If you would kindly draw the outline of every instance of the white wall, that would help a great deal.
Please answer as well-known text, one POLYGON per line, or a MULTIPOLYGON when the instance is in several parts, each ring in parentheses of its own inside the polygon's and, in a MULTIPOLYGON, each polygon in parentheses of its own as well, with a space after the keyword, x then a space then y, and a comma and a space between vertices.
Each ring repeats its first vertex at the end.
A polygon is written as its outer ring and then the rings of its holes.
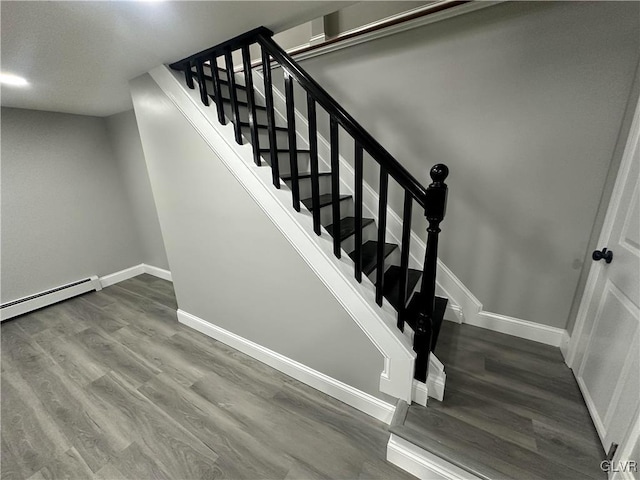
MULTIPOLYGON (((565 327, 616 142, 638 61, 640 6, 637 2, 510 2, 304 61, 301 65, 426 186, 430 181, 428 172, 433 163, 447 163, 451 169, 449 206, 441 237, 441 259, 484 304, 485 310, 557 327, 565 327)), ((397 212, 401 212, 401 195, 391 194, 397 212)))
POLYGON ((379 391, 380 374, 383 369, 383 357, 326 287, 191 125, 147 74, 130 82, 135 110, 174 283, 179 308, 185 311, 377 397, 385 397, 379 391))
POLYGON ((1 108, 2 151, 1 206, 2 238, 1 301, 5 302, 93 275, 106 275, 142 262, 141 247, 123 183, 111 150, 104 118, 7 108, 1 108))
POLYGON ((117 167, 122 178, 133 218, 136 232, 140 241, 142 263, 165 269, 169 268, 157 214, 135 117, 133 110, 129 110, 106 118, 106 125, 117 167))

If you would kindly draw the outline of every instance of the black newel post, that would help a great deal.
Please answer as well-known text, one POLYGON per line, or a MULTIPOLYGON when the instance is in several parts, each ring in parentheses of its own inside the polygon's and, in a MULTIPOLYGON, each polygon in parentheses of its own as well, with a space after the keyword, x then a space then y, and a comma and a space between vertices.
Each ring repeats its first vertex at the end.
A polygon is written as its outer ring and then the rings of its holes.
POLYGON ((434 309, 436 281, 438 238, 440 231, 440 224, 444 217, 446 209, 447 191, 447 186, 444 182, 450 172, 445 164, 438 164, 431 168, 430 175, 433 181, 429 186, 426 193, 426 203, 425 215, 429 224, 427 229, 428 235, 425 256, 421 289, 422 311, 418 316, 414 338, 414 350, 417 354, 415 378, 419 381, 426 382, 429 359, 432 343, 432 321, 434 309))

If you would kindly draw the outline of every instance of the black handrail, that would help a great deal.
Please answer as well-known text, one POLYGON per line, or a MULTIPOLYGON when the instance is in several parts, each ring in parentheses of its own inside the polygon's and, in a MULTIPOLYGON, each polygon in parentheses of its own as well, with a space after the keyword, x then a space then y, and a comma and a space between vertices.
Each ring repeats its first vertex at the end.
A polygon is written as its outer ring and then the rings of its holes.
POLYGON ((284 50, 275 43, 273 39, 261 32, 257 35, 257 40, 279 64, 285 68, 298 82, 301 86, 311 93, 319 104, 355 139, 360 143, 363 147, 402 187, 411 192, 416 201, 424 208, 426 207, 426 189, 370 134, 323 88, 296 62, 288 56, 284 50))
MULTIPOLYGON (((374 260, 368 260, 370 269, 375 262, 376 278, 375 300, 380 306, 386 296, 398 311, 398 328, 403 331, 405 320, 414 321, 414 349, 416 353, 415 379, 426 381, 429 358, 437 333, 434 323, 438 239, 446 208, 448 167, 440 164, 434 166, 430 172, 433 182, 426 189, 334 99, 270 37, 274 34, 263 26, 173 63, 170 67, 184 72, 188 88, 195 88, 193 77, 197 77, 202 103, 209 105, 209 97, 213 97, 220 123, 226 124, 224 102, 230 102, 229 110, 236 141, 242 143, 241 126, 249 126, 255 163, 261 165, 260 152, 269 152, 274 187, 280 188, 280 166, 278 152, 288 152, 290 172, 285 178, 290 181, 294 209, 300 210, 299 178, 310 177, 312 194, 311 205, 305 199, 305 205, 312 210, 314 231, 321 236, 320 207, 331 204, 332 225, 326 228, 332 232, 334 255, 340 259, 343 224, 340 203, 347 196, 341 196, 339 190, 339 127, 353 138, 355 147, 354 206, 354 218, 345 220, 344 227, 349 230, 349 221, 353 220, 355 243, 354 250, 350 255, 354 262, 355 279, 361 283, 363 270, 363 227, 372 220, 363 218, 363 151, 367 152, 379 165, 378 229, 374 260), (389 177, 393 178, 404 190, 404 201, 399 274, 397 285, 386 286, 386 229, 389 177), (411 297, 416 282, 415 271, 411 272, 411 284, 409 267, 412 209, 413 200, 422 207, 429 224, 420 291, 411 297), (319 182, 316 105, 320 105, 329 115, 330 138, 331 193, 320 202, 319 182), (309 150, 300 152, 310 154, 310 174, 301 175, 298 171, 298 155, 293 83, 294 79, 302 87, 306 96, 308 112, 309 150), (261 53, 266 107, 267 125, 258 125, 249 46, 257 43, 261 48, 261 53), (287 127, 276 126, 271 69, 272 57, 283 68, 287 127), (241 51, 245 85, 237 84, 231 54, 237 50, 241 51), (269 149, 260 149, 257 127, 267 128, 269 149), (277 131, 286 131, 288 148, 279 149, 277 131), (248 109, 249 122, 241 122, 239 114, 240 103, 248 109), (247 102, 239 101, 236 89, 241 89, 246 95, 247 102), (228 99, 222 96, 221 83, 228 88, 228 99), (225 68, 218 67, 218 57, 224 58, 225 68), (205 63, 209 64, 211 75, 204 74, 205 63), (207 88, 206 81, 213 83, 212 93, 207 88), (219 79, 220 72, 226 73, 226 80, 219 79)), ((446 303, 439 302, 438 321, 446 303)))
POLYGON ((208 60, 218 52, 237 48, 245 44, 258 43, 282 66, 286 69, 293 78, 314 97, 315 101, 323 107, 353 138, 357 139, 361 146, 405 189, 409 191, 417 202, 424 208, 426 207, 426 189, 368 132, 320 85, 272 39, 273 32, 265 27, 259 27, 217 45, 194 54, 170 65, 173 69, 185 71, 199 62, 208 60))
POLYGON ((273 32, 265 27, 262 26, 246 32, 226 41, 201 51, 169 65, 171 69, 179 70, 183 70, 186 65, 193 65, 196 61, 207 60, 213 56, 218 56, 222 52, 228 48, 234 50, 244 44, 249 44, 254 43, 259 35, 265 35, 269 37, 273 36, 273 32))

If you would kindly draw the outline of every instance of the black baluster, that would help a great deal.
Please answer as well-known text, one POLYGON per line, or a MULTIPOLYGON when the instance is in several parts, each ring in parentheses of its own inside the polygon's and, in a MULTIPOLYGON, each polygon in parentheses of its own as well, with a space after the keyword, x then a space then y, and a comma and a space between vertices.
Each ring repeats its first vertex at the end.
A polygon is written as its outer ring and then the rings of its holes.
POLYGON ((317 126, 316 105, 315 101, 309 92, 307 92, 308 121, 309 133, 310 161, 312 200, 312 211, 314 230, 317 235, 321 235, 320 209, 319 206, 319 171, 318 162, 317 139, 317 126))
POLYGON ((429 358, 429 353, 432 347, 433 327, 433 315, 435 299, 437 260, 439 226, 445 215, 447 194, 447 186, 444 182, 449 172, 445 165, 438 164, 431 169, 430 174, 433 181, 427 189, 425 199, 425 215, 429 223, 427 230, 428 234, 425 256, 421 289, 420 293, 422 310, 417 319, 414 340, 414 350, 417 354, 415 378, 420 381, 426 381, 429 358))
POLYGON ((218 120, 222 125, 226 125, 226 120, 220 82, 219 73, 216 56, 212 56, 210 59, 211 73, 212 78, 213 88, 214 101, 216 105, 218 120))
POLYGON ((270 57, 267 51, 262 46, 262 57, 264 81, 265 98, 267 113, 268 131, 270 154, 273 185, 280 190, 280 184, 279 165, 277 147, 277 141, 275 127, 275 119, 273 99, 273 91, 270 61, 270 57))
POLYGON ((235 140, 238 144, 242 144, 242 133, 241 129, 236 87, 232 57, 232 53, 229 47, 225 52, 225 58, 227 77, 227 82, 230 97, 231 111, 231 118, 234 125, 235 140))
POLYGON ((253 148, 254 160, 259 167, 261 164, 259 141, 255 103, 250 53, 248 45, 243 45, 242 50, 243 65, 247 98, 248 108, 249 125, 251 137, 251 143, 253 148))
POLYGON ((296 211, 300 211, 300 202, 299 185, 297 155, 296 132, 295 127, 295 113, 293 87, 293 79, 287 70, 284 70, 284 76, 287 118, 288 138, 290 164, 291 186, 293 202, 293 206, 296 211))
POLYGON ((209 106, 209 97, 207 92, 207 88, 204 74, 203 65, 203 61, 196 61, 196 68, 199 86, 199 90, 201 98, 202 103, 207 106, 209 106))
POLYGON ((334 253, 337 258, 341 258, 340 220, 339 166, 339 158, 338 123, 334 116, 330 116, 330 123, 331 173, 332 201, 332 216, 334 228, 333 243, 334 249, 334 253))
POLYGON ((421 382, 426 382, 428 371, 429 358, 432 334, 433 331, 432 318, 419 313, 416 323, 416 327, 414 333, 413 348, 416 353, 415 368, 414 378, 421 382))
POLYGON ((380 169, 379 196, 378 221, 377 266, 376 267, 376 301, 381 307, 383 302, 384 282, 384 262, 385 258, 384 253, 386 234, 387 196, 388 198, 388 173, 381 164, 380 169))
POLYGON ((355 198, 354 202, 355 232, 355 244, 354 259, 355 277, 358 282, 362 282, 362 205, 363 201, 362 197, 363 183, 363 146, 356 140, 354 140, 355 146, 355 165, 354 188, 355 198))
POLYGON ((404 206, 403 213, 403 225, 401 250, 400 273, 399 293, 400 305, 400 310, 398 313, 398 328, 404 332, 404 311, 406 307, 408 282, 408 270, 410 251, 410 243, 411 225, 413 198, 409 191, 405 190, 404 206))
POLYGON ((194 89, 195 87, 193 79, 193 76, 191 68, 191 63, 187 61, 184 65, 183 69, 187 86, 191 89, 194 89))

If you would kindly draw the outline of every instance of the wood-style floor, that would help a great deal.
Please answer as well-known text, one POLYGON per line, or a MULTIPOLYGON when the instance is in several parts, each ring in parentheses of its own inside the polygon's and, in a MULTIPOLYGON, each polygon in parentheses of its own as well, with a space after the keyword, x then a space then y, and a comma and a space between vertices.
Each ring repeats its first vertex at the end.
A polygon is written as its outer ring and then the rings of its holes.
POLYGON ((177 323, 172 284, 144 274, 100 291, 78 297, 1 324, 2 460, 2 479, 213 479, 294 479, 341 478, 407 479, 412 477, 385 461, 388 426, 218 342, 177 323))
POLYGON ((599 467, 605 455, 572 372, 564 363, 559 349, 541 344, 467 325, 444 322, 435 353, 444 364, 447 376, 444 402, 429 399, 427 408, 416 405, 410 406, 404 425, 392 429, 396 434, 449 461, 483 478, 498 479, 578 480, 608 478, 599 467))

